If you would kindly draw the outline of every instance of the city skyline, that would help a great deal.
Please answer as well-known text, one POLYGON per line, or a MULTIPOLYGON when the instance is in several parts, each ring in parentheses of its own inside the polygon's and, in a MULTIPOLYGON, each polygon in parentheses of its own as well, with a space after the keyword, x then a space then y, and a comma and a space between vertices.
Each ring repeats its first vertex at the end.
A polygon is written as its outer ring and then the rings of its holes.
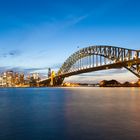
MULTIPOLYGON (((130 0, 119 0, 114 2, 110 0, 106 1, 100 0, 96 0, 92 1, 88 0, 88 2, 83 0, 79 1, 75 1, 73 0, 69 1, 59 0, 61 1, 41 0, 29 0, 31 1, 23 0, 19 1, 15 0, 11 1, 10 0, 0 1, 0 13, 1 17, 0 28, 0 55, 1 59, 0 61, 1 65, 0 67, 0 71, 4 71, 10 69, 18 71, 29 72, 38 72, 43 75, 47 75, 47 68, 50 67, 56 71, 70 55, 76 51, 84 47, 87 47, 91 45, 109 45, 128 48, 135 49, 139 50, 140 42, 139 44, 140 28, 140 18, 139 20, 140 13, 139 6, 140 2, 137 0, 134 1, 130 0)), ((72 81, 99 81, 103 79, 111 79, 109 78, 118 79, 121 81, 133 80, 137 80, 137 78, 127 71, 123 70, 111 70, 106 72, 104 71, 98 72, 91 74, 85 74, 71 77, 67 80, 72 81)))

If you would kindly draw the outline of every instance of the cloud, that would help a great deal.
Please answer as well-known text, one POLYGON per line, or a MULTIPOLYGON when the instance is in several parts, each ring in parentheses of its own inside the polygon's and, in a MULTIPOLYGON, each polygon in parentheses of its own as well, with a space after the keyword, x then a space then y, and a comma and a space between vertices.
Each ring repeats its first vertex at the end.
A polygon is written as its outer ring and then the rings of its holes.
POLYGON ((95 76, 101 77, 106 75, 110 75, 123 74, 129 72, 127 70, 123 68, 124 69, 113 69, 107 70, 97 71, 89 73, 85 73, 78 76, 82 77, 86 77, 95 76))
MULTIPOLYGON (((55 64, 54 64, 50 66, 49 65, 44 67, 31 67, 27 68, 29 67, 15 66, 15 67, 8 65, 10 66, 6 65, 8 66, 1 66, 0 69, 0 73, 6 71, 11 70, 17 72, 24 72, 25 74, 35 72, 41 73, 46 75, 48 71, 48 68, 52 68, 51 69, 56 71, 57 72, 62 65, 62 63, 57 63, 55 64)), ((8 55, 7 53, 7 56, 12 55, 10 56, 18 55, 20 54, 14 51, 10 51, 8 55)))
POLYGON ((49 37, 51 35, 55 35, 61 33, 63 29, 63 31, 64 31, 77 24, 89 17, 90 14, 85 14, 83 15, 78 15, 80 16, 76 15, 69 15, 66 17, 60 20, 55 20, 51 23, 50 24, 49 26, 47 23, 47 29, 51 29, 52 31, 53 32, 49 33, 49 37))
POLYGON ((3 72, 9 69, 9 66, 2 66, 4 67, 0 67, 0 72, 3 72))
POLYGON ((105 79, 106 80, 108 80, 115 79, 121 82, 128 81, 136 81, 137 79, 137 77, 136 77, 131 73, 124 68, 122 69, 114 69, 99 71, 95 72, 87 73, 82 74, 69 77, 65 79, 65 81, 72 82, 90 83, 96 83, 105 79))
POLYGON ((4 66, 2 67, 0 67, 0 72, 2 72, 10 70, 17 72, 26 72, 24 73, 35 71, 41 70, 45 70, 47 68, 28 68, 18 67, 4 66))
POLYGON ((77 16, 72 18, 68 20, 68 26, 72 26, 86 19, 86 17, 87 19, 89 15, 84 15, 77 17, 77 16))
POLYGON ((1 58, 12 57, 19 56, 21 53, 21 51, 17 50, 10 50, 10 51, 2 53, 0 55, 1 58))

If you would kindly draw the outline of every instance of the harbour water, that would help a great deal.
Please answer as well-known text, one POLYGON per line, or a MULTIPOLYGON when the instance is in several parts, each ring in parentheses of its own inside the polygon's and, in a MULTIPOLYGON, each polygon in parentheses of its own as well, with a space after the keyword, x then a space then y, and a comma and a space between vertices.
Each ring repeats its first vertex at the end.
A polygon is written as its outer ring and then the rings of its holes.
POLYGON ((8 88, 4 88, 0 89, 0 140, 140 140, 140 88, 104 88, 82 87, 74 88, 8 88))

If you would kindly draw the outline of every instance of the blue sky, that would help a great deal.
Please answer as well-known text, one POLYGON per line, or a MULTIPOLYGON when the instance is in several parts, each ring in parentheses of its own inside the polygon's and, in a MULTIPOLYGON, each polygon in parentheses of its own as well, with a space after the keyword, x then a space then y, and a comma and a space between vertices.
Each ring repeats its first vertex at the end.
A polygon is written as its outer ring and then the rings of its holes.
MULTIPOLYGON (((86 47, 90 45, 110 45, 123 47, 136 49, 140 49, 140 43, 139 39, 140 35, 140 0, 0 0, 0 70, 3 71, 7 69, 12 69, 27 72, 34 72, 47 73, 47 67, 51 67, 56 70, 61 65, 69 55, 78 50, 77 45, 80 48, 86 47)), ((98 77, 95 75, 101 75, 101 79, 111 79, 113 74, 116 79, 124 75, 124 69, 116 74, 112 73, 111 78, 108 72, 103 71, 95 73, 91 76, 90 74, 85 76, 75 76, 68 79, 77 81, 79 80, 88 81, 92 76, 94 82, 95 78, 97 82, 100 78, 98 77)), ((123 80, 131 79, 136 80, 136 77, 126 71, 127 76, 121 79, 123 80)))

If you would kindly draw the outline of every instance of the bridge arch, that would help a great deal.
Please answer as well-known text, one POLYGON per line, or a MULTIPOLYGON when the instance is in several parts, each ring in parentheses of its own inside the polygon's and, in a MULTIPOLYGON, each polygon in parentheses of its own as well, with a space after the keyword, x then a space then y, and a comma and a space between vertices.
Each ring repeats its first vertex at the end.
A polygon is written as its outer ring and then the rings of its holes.
POLYGON ((86 48, 84 48, 74 53, 65 61, 60 69, 59 68, 58 75, 60 75, 63 77, 67 77, 78 74, 88 72, 100 70, 116 68, 120 68, 124 67, 125 68, 134 74, 139 78, 140 78, 140 51, 136 50, 118 47, 112 46, 107 46, 102 45, 98 46, 90 46, 86 48), (89 66, 87 67, 83 67, 83 64, 82 59, 83 59, 85 58, 89 59, 89 66), (75 70, 72 68, 79 60, 79 66, 75 70), (109 64, 105 61, 108 60, 111 62, 109 64), (96 55, 96 59, 95 61, 95 57, 96 55), (94 60, 94 61, 92 60, 93 58, 94 60), (96 62, 96 67, 95 65, 96 62), (90 61, 91 60, 93 61, 90 61))

